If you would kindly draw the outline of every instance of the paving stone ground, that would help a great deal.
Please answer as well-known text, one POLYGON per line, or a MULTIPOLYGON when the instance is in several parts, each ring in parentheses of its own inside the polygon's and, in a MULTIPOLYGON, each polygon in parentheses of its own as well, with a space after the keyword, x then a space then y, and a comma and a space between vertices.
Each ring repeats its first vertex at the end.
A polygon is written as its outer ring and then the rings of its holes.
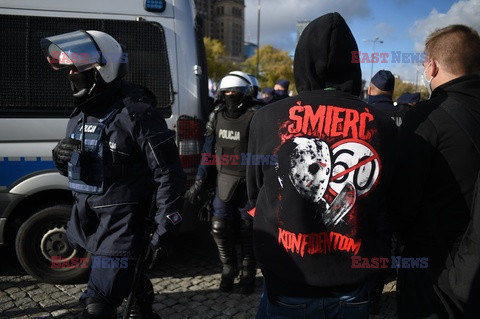
MULTIPOLYGON (((163 319, 192 318, 190 319, 223 318, 245 319, 254 318, 259 303, 262 290, 262 275, 258 269, 255 291, 250 295, 246 296, 239 293, 238 280, 232 292, 224 293, 217 290, 220 278, 221 266, 217 256, 215 245, 206 228, 198 231, 183 235, 179 241, 176 250, 168 261, 158 265, 150 275, 156 292, 154 304, 154 309, 163 319)), ((7 318, 74 318, 73 314, 79 311, 82 307, 78 300, 81 293, 85 288, 86 284, 68 285, 53 285, 40 282, 25 273, 17 261, 12 251, 0 246, 0 319, 7 318)), ((380 311, 377 315, 372 315, 370 319, 396 319, 395 291, 395 281, 384 286, 380 311)), ((122 313, 122 307, 118 313, 120 318, 122 313)))

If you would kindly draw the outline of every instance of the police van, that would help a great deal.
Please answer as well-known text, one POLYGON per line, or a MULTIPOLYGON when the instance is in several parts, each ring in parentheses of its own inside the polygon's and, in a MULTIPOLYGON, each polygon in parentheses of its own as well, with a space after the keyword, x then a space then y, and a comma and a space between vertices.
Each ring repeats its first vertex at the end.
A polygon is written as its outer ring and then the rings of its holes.
MULTIPOLYGON (((176 139, 183 167, 187 176, 188 186, 193 182, 200 159, 203 123, 208 114, 208 89, 206 63, 201 24, 197 18, 193 0, 105 0, 59 1, 3 0, 0 4, 0 55, 2 59, 0 78, 0 245, 15 246, 19 262, 29 274, 42 281, 54 283, 67 283, 81 281, 88 275, 88 268, 52 268, 52 260, 60 257, 68 263, 86 257, 69 247, 66 240, 65 227, 69 217, 73 198, 67 186, 67 179, 56 171, 52 158, 52 150, 60 139, 64 137, 68 118, 73 109, 73 98, 66 71, 53 72, 41 52, 40 43, 41 38, 78 30, 98 30, 106 32, 126 46, 128 54, 129 72, 125 79, 147 87, 156 95, 158 106, 170 128, 176 131, 176 139)), ((185 217, 184 229, 191 227, 185 217)))

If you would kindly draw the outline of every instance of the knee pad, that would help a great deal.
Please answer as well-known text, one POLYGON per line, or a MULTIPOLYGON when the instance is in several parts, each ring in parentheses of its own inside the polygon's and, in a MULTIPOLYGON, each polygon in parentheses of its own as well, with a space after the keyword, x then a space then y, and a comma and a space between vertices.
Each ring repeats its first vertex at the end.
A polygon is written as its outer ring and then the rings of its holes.
POLYGON ((212 217, 212 235, 217 238, 221 238, 222 239, 230 237, 232 233, 233 229, 230 221, 223 218, 216 217, 212 217))

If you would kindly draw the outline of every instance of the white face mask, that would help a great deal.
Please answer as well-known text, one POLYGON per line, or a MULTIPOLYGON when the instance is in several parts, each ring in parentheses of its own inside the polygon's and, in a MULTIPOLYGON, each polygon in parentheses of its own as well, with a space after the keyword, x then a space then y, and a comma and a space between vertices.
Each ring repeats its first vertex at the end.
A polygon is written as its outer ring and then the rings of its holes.
POLYGON ((426 72, 430 66, 431 65, 431 61, 427 66, 423 72, 423 80, 424 84, 426 87, 429 93, 429 99, 432 93, 431 82, 432 81, 434 77, 432 75, 432 77, 429 81, 427 78, 426 72))

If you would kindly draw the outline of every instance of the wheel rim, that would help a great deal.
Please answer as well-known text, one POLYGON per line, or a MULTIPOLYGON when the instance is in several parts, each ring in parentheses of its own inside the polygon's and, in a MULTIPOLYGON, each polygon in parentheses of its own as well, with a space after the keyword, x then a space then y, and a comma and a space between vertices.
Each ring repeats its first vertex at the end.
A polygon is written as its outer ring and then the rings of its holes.
POLYGON ((67 239, 65 226, 54 226, 44 233, 42 237, 40 246, 42 255, 50 262, 52 262, 52 256, 59 256, 63 259, 67 259, 68 260, 75 256, 76 250, 72 249, 69 245, 67 239))

